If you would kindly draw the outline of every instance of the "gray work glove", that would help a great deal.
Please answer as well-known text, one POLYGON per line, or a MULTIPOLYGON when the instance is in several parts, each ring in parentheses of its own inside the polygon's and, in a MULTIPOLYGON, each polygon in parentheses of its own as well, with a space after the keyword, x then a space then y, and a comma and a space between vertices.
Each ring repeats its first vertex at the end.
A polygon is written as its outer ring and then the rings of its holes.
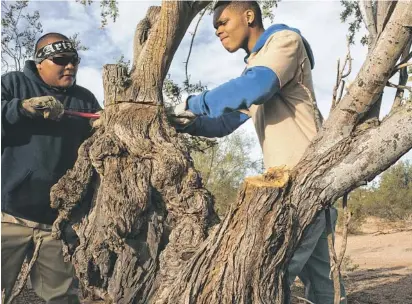
POLYGON ((172 106, 166 109, 168 115, 169 121, 172 125, 179 128, 180 129, 184 128, 190 125, 196 120, 197 116, 189 110, 187 110, 187 98, 184 102, 179 104, 175 106, 172 106))
POLYGON ((56 120, 60 120, 64 113, 64 107, 62 103, 52 96, 42 96, 40 97, 35 97, 28 99, 22 100, 20 109, 22 114, 30 118, 41 117, 45 119, 56 120))

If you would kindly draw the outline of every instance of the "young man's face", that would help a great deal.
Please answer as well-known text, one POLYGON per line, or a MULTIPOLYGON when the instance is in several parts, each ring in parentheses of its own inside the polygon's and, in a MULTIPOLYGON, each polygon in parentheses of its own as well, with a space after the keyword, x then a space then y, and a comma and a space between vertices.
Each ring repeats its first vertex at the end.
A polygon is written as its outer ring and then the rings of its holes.
MULTIPOLYGON (((78 68, 78 62, 76 63, 77 54, 69 52, 57 54, 44 60, 40 63, 36 65, 40 76, 45 83, 49 85, 54 87, 65 88, 72 86, 75 81, 76 76, 78 68), (66 57, 64 58, 56 58, 58 57, 66 57)), ((62 40, 57 38, 52 38, 44 44, 48 44, 62 40)))
POLYGON ((224 48, 231 53, 236 52, 240 48, 247 48, 247 41, 249 37, 249 28, 246 16, 246 14, 240 12, 232 7, 228 6, 220 6, 215 9, 213 22, 216 30, 216 34, 219 38, 224 48))

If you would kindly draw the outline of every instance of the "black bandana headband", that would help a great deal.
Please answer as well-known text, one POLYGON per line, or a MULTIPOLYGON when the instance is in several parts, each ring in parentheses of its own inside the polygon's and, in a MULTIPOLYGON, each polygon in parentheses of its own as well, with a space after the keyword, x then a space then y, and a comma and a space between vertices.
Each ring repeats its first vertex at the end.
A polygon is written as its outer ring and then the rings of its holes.
POLYGON ((33 59, 37 62, 35 63, 40 63, 47 58, 61 53, 72 52, 76 54, 77 56, 77 51, 74 47, 71 41, 63 40, 63 41, 59 41, 46 45, 38 50, 35 54, 35 58, 33 59))

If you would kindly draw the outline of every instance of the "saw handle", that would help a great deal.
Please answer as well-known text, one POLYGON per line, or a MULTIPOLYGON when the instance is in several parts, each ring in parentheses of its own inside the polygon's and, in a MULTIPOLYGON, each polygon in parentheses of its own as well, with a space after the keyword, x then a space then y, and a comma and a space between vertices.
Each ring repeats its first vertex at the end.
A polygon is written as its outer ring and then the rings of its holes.
POLYGON ((96 119, 100 118, 100 114, 94 113, 76 112, 78 111, 65 110, 64 113, 65 115, 76 116, 86 118, 92 119, 96 119))

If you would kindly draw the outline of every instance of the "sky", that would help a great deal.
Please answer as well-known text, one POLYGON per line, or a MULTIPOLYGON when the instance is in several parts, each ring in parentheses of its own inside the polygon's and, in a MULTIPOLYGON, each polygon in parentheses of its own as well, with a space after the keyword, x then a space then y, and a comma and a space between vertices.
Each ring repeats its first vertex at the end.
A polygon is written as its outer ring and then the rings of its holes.
MULTIPOLYGON (((82 59, 77 78, 77 83, 87 88, 95 94, 99 102, 103 103, 102 68, 104 64, 115 63, 123 54, 126 59, 132 59, 133 38, 136 25, 144 17, 149 6, 159 5, 161 1, 119 1, 119 16, 115 23, 110 21, 104 29, 100 29, 100 10, 98 1, 89 6, 84 6, 74 1, 29 1, 29 10, 38 10, 40 14, 44 32, 60 32, 66 35, 72 35, 79 32, 79 39, 90 49, 80 53, 82 59)), ((300 1, 282 0, 274 11, 275 16, 274 23, 283 23, 293 27, 298 28, 311 45, 315 58, 315 67, 313 71, 313 79, 318 105, 324 117, 328 117, 336 74, 336 63, 339 58, 344 58, 347 52, 346 39, 348 25, 341 23, 339 15, 342 10, 340 1, 300 1)), ((214 34, 211 17, 206 14, 200 24, 195 40, 189 66, 190 81, 194 83, 200 81, 210 89, 240 75, 244 67, 243 59, 246 53, 242 50, 232 54, 228 53, 222 46, 219 40, 214 34)), ((185 78, 184 67, 190 43, 191 35, 188 33, 193 31, 196 20, 195 18, 174 57, 169 73, 171 79, 178 83, 182 83, 185 78)), ((349 82, 354 79, 367 54, 367 49, 358 42, 350 48, 353 60, 352 74, 347 78, 349 82)), ((382 109, 382 116, 389 112, 395 93, 395 89, 386 87, 382 109)), ((250 120, 235 132, 246 132, 255 136, 254 128, 250 120)), ((261 158, 260 145, 256 141, 256 147, 253 151, 253 158, 261 158)), ((402 158, 412 160, 412 151, 402 158)), ((265 20, 265 27, 271 25, 270 20, 265 20)), ((361 32, 357 37, 357 41, 362 37, 365 32, 361 32)))

